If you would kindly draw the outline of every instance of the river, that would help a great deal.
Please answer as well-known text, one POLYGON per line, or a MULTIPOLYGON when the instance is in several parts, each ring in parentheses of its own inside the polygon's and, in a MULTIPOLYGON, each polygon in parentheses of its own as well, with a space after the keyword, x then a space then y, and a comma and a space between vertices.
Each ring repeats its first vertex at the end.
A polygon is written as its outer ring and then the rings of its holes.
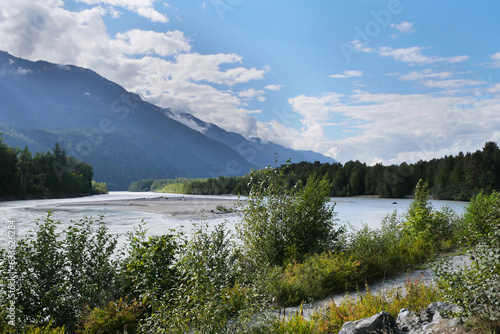
MULTIPOLYGON (((127 210, 122 207, 118 208, 91 206, 68 206, 72 203, 121 200, 144 198, 168 197, 237 199, 237 196, 196 196, 172 194, 121 192, 110 192, 109 194, 77 198, 0 202, 0 247, 5 247, 7 240, 7 228, 14 225, 17 238, 21 238, 30 230, 36 227, 35 220, 43 220, 47 215, 47 211, 53 211, 52 219, 61 222, 60 228, 70 225, 71 221, 76 221, 83 217, 90 216, 96 217, 101 213, 105 214, 105 221, 110 233, 118 236, 120 246, 126 241, 126 233, 144 221, 150 234, 164 234, 173 228, 181 228, 189 233, 192 225, 197 221, 166 217, 160 214, 127 210), (13 225, 8 221, 14 221, 13 225)), ((391 199, 369 198, 359 197, 361 198, 331 198, 331 204, 336 203, 335 210, 338 214, 339 224, 349 224, 355 228, 360 228, 364 223, 373 228, 379 227, 384 217, 396 210, 401 215, 408 207, 411 200, 407 199, 391 199)), ((438 209, 446 204, 458 214, 462 214, 467 202, 442 201, 432 200, 433 206, 438 209)), ((226 220, 229 228, 234 229, 234 224, 238 219, 237 215, 220 218, 204 219, 211 226, 226 220)), ((200 215, 198 222, 202 220, 200 215)))

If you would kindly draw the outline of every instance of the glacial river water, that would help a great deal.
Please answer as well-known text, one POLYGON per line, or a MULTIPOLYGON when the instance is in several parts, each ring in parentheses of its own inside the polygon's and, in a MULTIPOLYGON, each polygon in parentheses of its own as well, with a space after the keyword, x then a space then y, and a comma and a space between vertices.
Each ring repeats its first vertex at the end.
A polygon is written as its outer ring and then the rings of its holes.
MULTIPOLYGON (((61 222, 60 228, 68 226, 71 222, 87 216, 97 217, 100 213, 104 213, 109 232, 118 236, 119 243, 123 244, 126 239, 126 232, 131 230, 144 220, 150 234, 162 234, 167 233, 169 229, 182 227, 187 233, 196 221, 163 217, 164 215, 144 212, 128 211, 122 207, 118 210, 109 207, 87 206, 60 206, 58 205, 79 202, 108 201, 121 199, 152 198, 163 196, 177 197, 218 198, 237 199, 237 196, 195 196, 171 194, 120 192, 110 192, 110 194, 79 198, 0 202, 0 247, 5 247, 7 239, 7 229, 10 221, 14 221, 15 231, 18 238, 22 237, 31 229, 36 227, 36 220, 43 220, 47 215, 47 211, 53 211, 52 218, 61 222)), ((407 209, 411 199, 351 198, 331 198, 331 204, 335 203, 335 210, 338 214, 339 224, 349 224, 355 228, 359 228, 364 224, 374 228, 380 226, 384 217, 396 210, 401 214, 407 209)), ((467 204, 466 202, 443 201, 432 201, 434 207, 439 209, 442 205, 447 205, 458 213, 462 213, 467 204)), ((211 226, 226 220, 229 228, 234 228, 234 224, 238 219, 237 215, 206 220, 211 226)), ((201 212, 199 221, 203 218, 201 212)))

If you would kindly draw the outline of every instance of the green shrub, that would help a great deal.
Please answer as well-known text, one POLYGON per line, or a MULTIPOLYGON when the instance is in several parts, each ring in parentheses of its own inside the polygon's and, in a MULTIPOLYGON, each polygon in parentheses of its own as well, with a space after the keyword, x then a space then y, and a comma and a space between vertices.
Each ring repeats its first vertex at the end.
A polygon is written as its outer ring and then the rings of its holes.
POLYGON ((463 243, 468 246, 472 247, 484 240, 492 231, 494 227, 499 225, 500 219, 500 193, 495 191, 490 195, 488 195, 481 193, 472 198, 468 207, 463 216, 460 234, 463 243))
POLYGON ((429 198, 428 184, 421 179, 416 186, 415 195, 415 199, 411 203, 405 216, 406 220, 405 227, 405 233, 412 238, 423 238, 428 241, 437 242, 452 238, 456 223, 456 219, 450 209, 446 208, 441 212, 433 210, 432 204, 430 203, 429 198))
POLYGON ((92 181, 91 183, 92 187, 92 194, 96 195, 101 194, 108 194, 109 192, 108 187, 107 189, 107 184, 103 182, 97 182, 93 180, 92 181))
POLYGON ((120 284, 122 291, 119 293, 124 296, 147 298, 154 300, 161 297, 171 289, 173 288, 176 283, 177 271, 176 267, 177 257, 180 252, 181 246, 179 243, 180 239, 180 235, 175 233, 172 229, 171 234, 159 236, 151 236, 146 238, 146 230, 140 224, 133 232, 128 232, 128 243, 126 247, 126 257, 121 261, 120 284))
POLYGON ((468 253, 472 261, 471 265, 457 269, 446 263, 442 263, 437 267, 440 278, 440 286, 446 299, 462 307, 464 315, 472 319, 483 328, 500 330, 500 205, 499 194, 495 192, 490 195, 480 194, 472 200, 464 215, 464 223, 469 232, 465 241, 469 248, 468 253))
POLYGON ((276 300, 279 304, 284 306, 297 305, 304 301, 309 301, 323 297, 334 292, 344 291, 354 288, 356 284, 363 281, 366 273, 358 260, 340 253, 334 254, 330 252, 310 256, 302 263, 289 263, 285 268, 281 277, 277 283, 276 300))
POLYGON ((81 324, 78 333, 85 334, 110 333, 126 333, 131 334, 135 333, 139 325, 139 322, 144 315, 145 307, 143 303, 135 300, 130 302, 123 300, 121 297, 119 300, 110 302, 106 305, 99 308, 95 308, 93 309, 87 308, 81 324))
POLYGON ((252 189, 247 199, 242 206, 243 215, 239 227, 240 237, 249 258, 257 261, 261 264, 280 265, 294 261, 302 261, 307 255, 335 249, 341 236, 345 232, 343 228, 336 228, 334 206, 329 204, 329 186, 326 179, 319 181, 313 176, 309 177, 305 186, 297 186, 289 190, 286 181, 284 173, 282 168, 272 169, 268 168, 259 183, 252 185, 252 189))
MULTIPOLYGON (((66 325, 67 330, 72 330, 75 326, 84 309, 84 305, 97 306, 112 299, 116 291, 114 281, 116 270, 115 263, 111 260, 116 244, 116 238, 109 235, 102 215, 97 218, 84 218, 77 222, 71 222, 70 226, 60 233, 56 231, 60 222, 52 221, 50 212, 43 222, 37 221, 37 230, 29 233, 26 238, 19 240, 15 249, 14 260, 15 258, 16 291, 15 298, 17 327, 32 324, 47 324, 49 319, 57 326, 66 325)), ((10 301, 5 297, 9 294, 8 283, 10 268, 7 253, 3 250, 0 254, 0 305, 3 309, 10 301)))
POLYGON ((189 241, 182 248, 178 256, 177 271, 177 284, 162 298, 157 299, 153 312, 142 324, 141 331, 147 333, 155 333, 160 330, 171 333, 225 333, 250 326, 250 316, 260 310, 265 300, 258 289, 259 284, 252 280, 252 276, 246 276, 248 272, 242 269, 241 257, 237 247, 223 224, 216 226, 214 230, 209 231, 207 226, 202 224, 197 227, 189 241))

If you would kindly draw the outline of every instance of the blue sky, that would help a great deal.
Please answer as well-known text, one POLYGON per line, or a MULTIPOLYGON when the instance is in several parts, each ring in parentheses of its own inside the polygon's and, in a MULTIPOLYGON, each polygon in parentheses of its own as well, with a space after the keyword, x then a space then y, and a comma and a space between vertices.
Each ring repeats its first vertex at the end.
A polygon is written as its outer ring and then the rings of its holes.
POLYGON ((368 164, 411 162, 480 149, 486 141, 500 141, 500 22, 500 1, 442 1, 412 0, 358 1, 325 0, 309 1, 215 0, 200 1, 172 0, 21 0, 0 5, 0 48, 17 56, 33 60, 44 60, 87 67, 141 95, 144 99, 177 112, 189 112, 200 118, 249 137, 259 137, 297 149, 315 150, 339 161, 359 160, 368 164))

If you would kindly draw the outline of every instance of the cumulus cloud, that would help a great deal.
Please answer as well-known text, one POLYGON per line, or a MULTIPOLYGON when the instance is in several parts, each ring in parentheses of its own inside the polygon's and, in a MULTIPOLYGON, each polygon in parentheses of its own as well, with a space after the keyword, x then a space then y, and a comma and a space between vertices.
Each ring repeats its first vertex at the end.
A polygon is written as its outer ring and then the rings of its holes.
POLYGON ((262 90, 257 90, 253 88, 249 88, 251 89, 244 90, 239 92, 238 95, 240 97, 247 100, 251 100, 251 99, 255 98, 259 101, 262 102, 266 101, 266 99, 264 95, 266 93, 262 90))
POLYGON ((266 89, 272 91, 280 91, 283 86, 284 85, 275 84, 271 84, 273 85, 268 85, 264 87, 266 89))
POLYGON ((163 33, 136 29, 116 34, 116 38, 113 42, 116 48, 126 55, 146 55, 153 54, 161 56, 168 56, 184 52, 189 52, 191 48, 189 41, 185 38, 183 33, 179 31, 170 31, 163 33))
POLYGON ((390 27, 397 30, 402 33, 405 34, 410 33, 415 31, 413 28, 413 24, 414 23, 405 21, 399 24, 391 23, 390 27))
POLYGON ((331 78, 346 78, 357 77, 361 77, 363 74, 363 72, 359 70, 347 70, 349 71, 344 71, 343 74, 336 74, 328 76, 331 78))
POLYGON ((491 60, 493 61, 493 66, 497 68, 500 67, 500 52, 498 52, 491 56, 491 60))
POLYGON ((164 23, 170 20, 163 14, 154 9, 154 4, 155 0, 75 0, 90 5, 107 5, 111 6, 111 15, 116 18, 117 12, 113 7, 122 7, 134 12, 141 16, 147 18, 153 22, 160 22, 164 23))

